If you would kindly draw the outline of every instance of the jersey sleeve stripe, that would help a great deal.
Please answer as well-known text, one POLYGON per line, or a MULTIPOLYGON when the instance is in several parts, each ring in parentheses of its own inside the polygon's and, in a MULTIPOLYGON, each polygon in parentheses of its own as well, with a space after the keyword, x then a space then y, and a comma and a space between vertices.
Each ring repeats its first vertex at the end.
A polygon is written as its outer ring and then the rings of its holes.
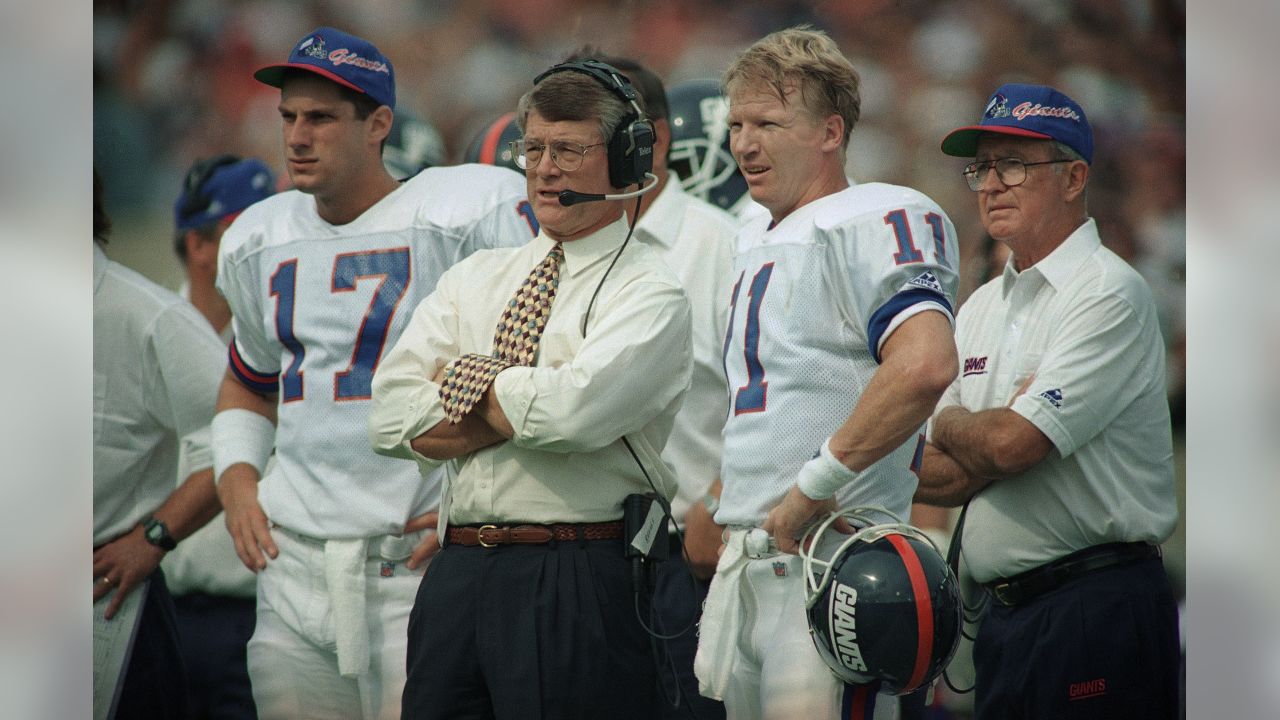
POLYGON ((912 306, 922 303, 938 304, 949 313, 954 313, 951 304, 942 293, 923 288, 913 288, 894 295, 873 313, 868 323, 867 332, 868 348, 877 363, 881 362, 879 349, 881 338, 892 324, 895 317, 912 306))
POLYGON ((241 358, 234 338, 229 345, 228 355, 229 361, 229 367, 238 380, 247 387, 254 391, 267 394, 278 392, 278 384, 279 374, 266 374, 256 371, 241 358))

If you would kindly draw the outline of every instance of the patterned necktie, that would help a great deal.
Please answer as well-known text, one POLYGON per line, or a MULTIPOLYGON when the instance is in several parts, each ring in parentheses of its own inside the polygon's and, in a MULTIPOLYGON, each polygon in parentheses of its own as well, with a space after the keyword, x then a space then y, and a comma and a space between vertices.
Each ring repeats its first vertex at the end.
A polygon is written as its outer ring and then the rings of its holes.
POLYGON ((509 302, 500 319, 495 332, 493 355, 467 354, 452 361, 446 367, 440 391, 443 406, 450 423, 457 424, 484 394, 498 373, 513 365, 532 366, 536 358, 540 337, 546 325, 558 286, 560 265, 564 257, 562 244, 556 243, 546 257, 531 273, 509 302))

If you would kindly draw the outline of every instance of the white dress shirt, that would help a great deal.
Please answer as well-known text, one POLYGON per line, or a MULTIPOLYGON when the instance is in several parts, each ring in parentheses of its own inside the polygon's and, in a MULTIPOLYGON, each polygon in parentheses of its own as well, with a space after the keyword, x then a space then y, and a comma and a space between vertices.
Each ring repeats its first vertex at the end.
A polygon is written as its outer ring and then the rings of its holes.
POLYGON ((183 443, 189 474, 212 466, 208 431, 225 365, 225 351, 210 325, 189 303, 137 273, 107 259, 101 248, 94 244, 94 352, 93 356, 94 420, 94 546, 102 545, 131 530, 174 491, 174 479, 178 469, 179 443, 183 443))
POLYGON ((722 356, 732 278, 733 243, 738 229, 733 216, 683 191, 678 175, 671 173, 665 186, 637 223, 634 238, 656 249, 677 277, 689 298, 692 316, 693 378, 662 456, 673 469, 679 486, 672 502, 673 516, 681 522, 691 503, 699 502, 719 475, 723 428, 728 407, 728 392, 722 356))
POLYGON ((937 406, 959 405, 973 411, 1005 406, 1024 380, 1034 374, 1034 382, 1010 407, 1041 430, 1056 447, 1044 460, 1018 476, 993 482, 971 499, 962 542, 964 560, 978 582, 1008 577, 1084 548, 1108 542, 1163 542, 1175 528, 1177 514, 1170 421, 1164 382, 1164 346, 1150 289, 1134 269, 1102 245, 1093 220, 1088 220, 1047 257, 1019 274, 1009 262, 1002 275, 976 290, 957 316, 957 339, 962 371, 937 406))
MULTIPOLYGON (((628 230, 624 218, 587 237, 565 243, 557 293, 542 337, 535 367, 509 367, 494 379, 495 394, 514 431, 514 437, 456 460, 450 478, 449 524, 528 522, 601 522, 622 517, 622 501, 628 494, 650 492, 650 484, 619 439, 626 435, 656 487, 669 498, 675 485, 660 456, 689 381, 692 367, 689 304, 677 279, 651 248, 633 241, 620 256, 595 297, 584 337, 582 327, 587 309, 628 230)), ((522 248, 479 251, 443 274, 435 291, 418 306, 406 330, 375 373, 369 428, 374 449, 381 454, 416 459, 424 472, 440 464, 415 453, 409 443, 445 418, 434 377, 450 360, 467 353, 491 354, 495 329, 505 304, 554 245, 543 233, 522 248)))

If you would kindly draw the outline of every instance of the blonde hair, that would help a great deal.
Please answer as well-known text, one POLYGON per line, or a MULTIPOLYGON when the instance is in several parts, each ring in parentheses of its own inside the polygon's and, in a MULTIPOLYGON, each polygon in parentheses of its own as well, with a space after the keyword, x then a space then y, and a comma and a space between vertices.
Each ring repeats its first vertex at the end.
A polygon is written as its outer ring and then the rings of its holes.
POLYGON ((844 135, 842 148, 847 148, 851 132, 860 116, 859 76, 833 40, 825 32, 803 25, 771 33, 758 41, 738 56, 725 73, 723 83, 727 94, 739 83, 763 83, 772 88, 782 102, 786 103, 786 91, 791 87, 798 88, 803 108, 817 118, 825 118, 831 114, 838 114, 844 119, 844 135))

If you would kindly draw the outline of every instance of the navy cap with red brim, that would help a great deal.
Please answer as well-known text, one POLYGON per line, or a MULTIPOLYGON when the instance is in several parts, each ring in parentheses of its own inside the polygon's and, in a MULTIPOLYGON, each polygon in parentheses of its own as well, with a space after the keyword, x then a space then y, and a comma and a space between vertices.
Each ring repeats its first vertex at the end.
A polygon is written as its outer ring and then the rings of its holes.
POLYGON ((1047 86, 1020 84, 1007 84, 1002 86, 991 96, 979 124, 962 127, 952 131, 943 138, 941 148, 944 153, 952 156, 972 158, 976 156, 978 139, 982 132, 1060 142, 1076 151, 1086 162, 1091 163, 1093 151, 1092 130, 1082 108, 1067 96, 1047 86))
POLYGON ((300 71, 313 73, 345 87, 367 95, 380 105, 386 105, 394 109, 396 99, 394 73, 391 63, 373 44, 356 36, 329 27, 321 27, 310 33, 299 41, 285 63, 268 65, 255 71, 254 78, 263 83, 278 88, 282 87, 286 74, 291 71, 300 71))

